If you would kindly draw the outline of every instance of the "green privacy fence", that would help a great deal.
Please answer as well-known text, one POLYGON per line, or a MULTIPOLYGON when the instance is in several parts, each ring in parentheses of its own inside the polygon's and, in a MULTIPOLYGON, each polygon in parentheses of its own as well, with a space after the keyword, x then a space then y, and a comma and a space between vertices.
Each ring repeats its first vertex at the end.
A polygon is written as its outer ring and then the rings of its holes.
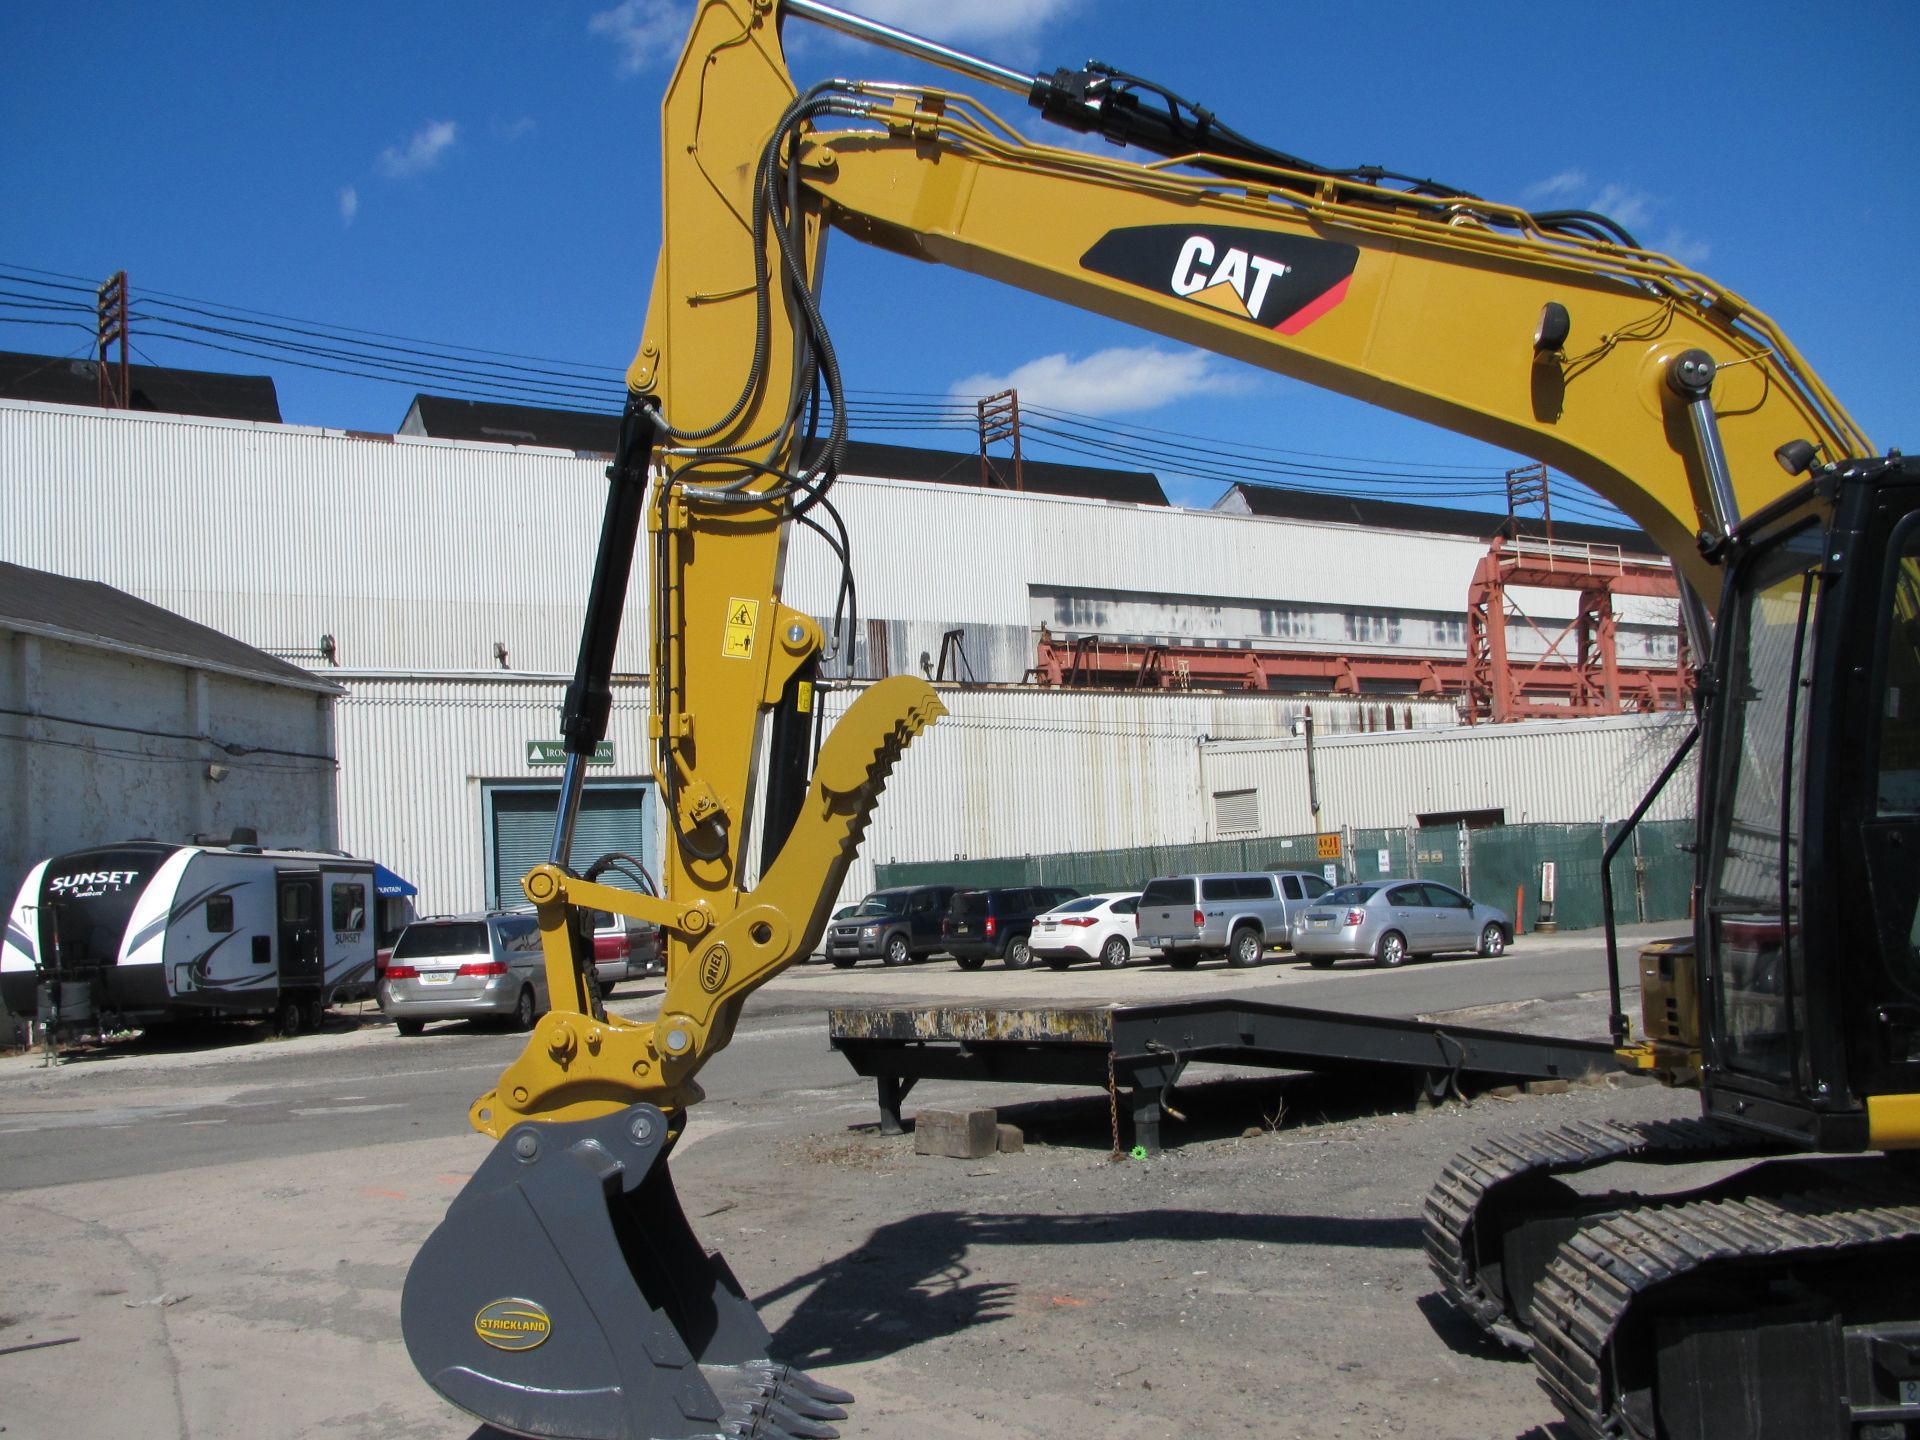
MULTIPOLYGON (((1554 919, 1561 929, 1591 928, 1602 924, 1601 857, 1615 829, 1604 825, 1531 824, 1482 828, 1446 827, 1354 830, 1344 834, 1336 878, 1422 877, 1449 883, 1521 917, 1529 930, 1540 920, 1543 864, 1554 865, 1554 919)), ((1198 872, 1296 869, 1322 873, 1315 836, 1310 833, 1197 843, 970 860, 876 864, 877 887, 927 883, 953 883, 978 887, 1059 884, 1087 891, 1139 889, 1153 876, 1198 872)), ((1619 923, 1682 920, 1688 915, 1692 880, 1691 821, 1643 822, 1613 862, 1615 917, 1619 923)))

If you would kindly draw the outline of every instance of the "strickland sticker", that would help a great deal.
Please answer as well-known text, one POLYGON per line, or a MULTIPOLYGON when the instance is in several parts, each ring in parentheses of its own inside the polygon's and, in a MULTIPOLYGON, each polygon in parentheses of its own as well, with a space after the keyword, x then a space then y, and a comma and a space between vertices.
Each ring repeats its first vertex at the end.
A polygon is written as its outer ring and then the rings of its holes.
POLYGON ((1111 230, 1082 255, 1082 268, 1155 292, 1178 296, 1282 334, 1297 334, 1343 300, 1359 253, 1355 245, 1239 227, 1144 226, 1111 230))

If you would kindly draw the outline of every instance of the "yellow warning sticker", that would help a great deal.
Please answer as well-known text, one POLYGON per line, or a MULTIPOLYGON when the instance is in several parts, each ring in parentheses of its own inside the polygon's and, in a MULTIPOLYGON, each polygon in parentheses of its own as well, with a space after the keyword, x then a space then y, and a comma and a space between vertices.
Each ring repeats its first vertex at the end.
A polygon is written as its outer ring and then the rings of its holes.
POLYGON ((752 659, 759 609, 759 601, 735 598, 729 601, 724 629, 722 654, 730 658, 752 659))

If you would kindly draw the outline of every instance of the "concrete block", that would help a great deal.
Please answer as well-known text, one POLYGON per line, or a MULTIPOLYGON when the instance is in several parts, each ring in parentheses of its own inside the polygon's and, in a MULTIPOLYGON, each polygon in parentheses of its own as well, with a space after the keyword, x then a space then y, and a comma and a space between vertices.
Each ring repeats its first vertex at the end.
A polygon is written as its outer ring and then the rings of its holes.
POLYGON ((1019 1127, 1009 1124, 1001 1123, 996 1125, 996 1148, 1001 1153, 1021 1153, 1024 1149, 1024 1136, 1019 1127))
POLYGON ((959 1110, 923 1109, 915 1117, 915 1153, 965 1159, 979 1159, 995 1153, 997 1138, 997 1112, 990 1108, 959 1110))
POLYGON ((1571 1083, 1564 1079, 1544 1079, 1528 1081, 1525 1086, 1527 1093, 1534 1095, 1557 1095, 1569 1093, 1571 1083))

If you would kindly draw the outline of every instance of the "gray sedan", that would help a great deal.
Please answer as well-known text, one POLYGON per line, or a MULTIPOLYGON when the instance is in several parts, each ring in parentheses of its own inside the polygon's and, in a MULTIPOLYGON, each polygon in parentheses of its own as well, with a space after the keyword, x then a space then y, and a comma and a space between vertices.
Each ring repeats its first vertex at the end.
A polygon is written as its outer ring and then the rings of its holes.
POLYGON ((1295 922, 1292 947, 1316 968, 1326 968, 1342 957, 1371 957, 1379 967, 1397 967, 1411 957, 1448 952, 1473 952, 1485 956, 1501 955, 1514 936, 1510 916, 1437 882, 1408 879, 1383 879, 1339 887, 1318 898, 1295 922))

